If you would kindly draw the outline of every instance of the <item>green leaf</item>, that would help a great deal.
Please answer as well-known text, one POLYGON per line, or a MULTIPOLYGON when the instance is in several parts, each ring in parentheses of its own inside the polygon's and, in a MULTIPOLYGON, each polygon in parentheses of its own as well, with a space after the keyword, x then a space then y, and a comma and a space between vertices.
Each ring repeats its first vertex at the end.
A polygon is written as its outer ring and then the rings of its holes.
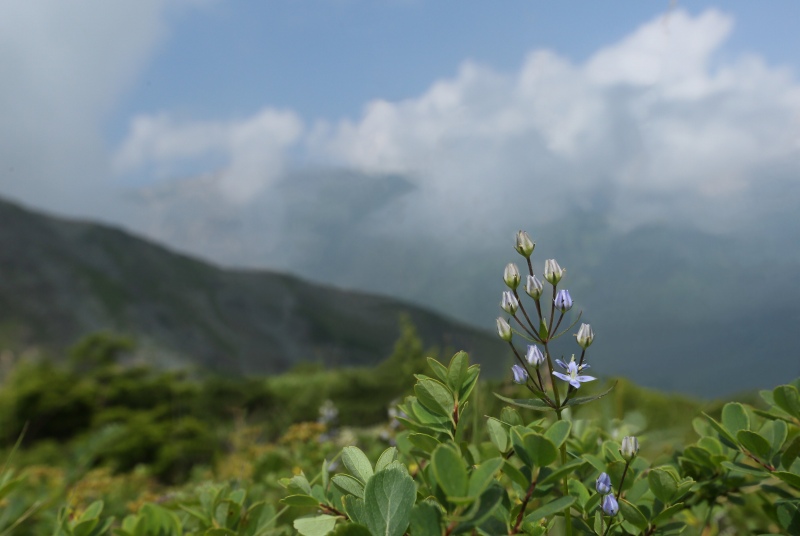
POLYGON ((648 521, 644 514, 633 504, 623 498, 618 501, 621 514, 625 520, 633 525, 641 531, 643 531, 648 528, 648 521))
POLYGON ((182 525, 177 515, 163 507, 152 503, 145 503, 139 511, 140 520, 137 524, 137 532, 140 534, 161 534, 170 535, 183 533, 182 525))
POLYGON ((587 462, 580 458, 575 458, 560 466, 539 481, 539 485, 545 485, 549 483, 560 479, 566 474, 571 473, 576 471, 587 462))
POLYGON ((441 513, 439 509, 436 505, 429 502, 421 502, 415 506, 412 510, 410 526, 410 533, 416 536, 441 536, 442 532, 441 525, 441 513))
POLYGON ((769 473, 763 468, 759 466, 751 466, 738 463, 733 463, 725 461, 720 464, 726 468, 732 471, 746 474, 760 478, 765 478, 769 476, 769 473))
POLYGON ((429 365, 437 377, 443 382, 447 382, 448 376, 448 369, 441 363, 432 357, 428 357, 427 361, 429 365))
POLYGON ((237 536, 237 533, 229 529, 225 528, 213 528, 206 530, 203 536, 237 536))
MULTIPOLYGON (((319 507, 319 501, 315 498, 311 496, 307 495, 290 495, 280 500, 280 502, 289 506, 308 507, 319 507)), ((339 476, 345 476, 343 475, 336 475, 339 476)))
POLYGON ((648 474, 648 481, 652 492, 661 502, 667 505, 671 503, 678 489, 678 482, 671 472, 660 469, 652 469, 648 474))
POLYGON ((416 487, 413 480, 407 473, 395 468, 389 468, 374 475, 367 483, 364 500, 366 519, 366 525, 373 535, 394 536, 403 536, 409 524, 411 512, 416 498, 416 487))
POLYGON ((533 433, 531 434, 526 434, 524 438, 526 448, 529 456, 532 460, 535 466, 544 467, 554 462, 558 456, 558 450, 551 440, 540 434, 533 433))
POLYGON ((497 398, 507 403, 520 407, 537 411, 548 411, 554 409, 543 401, 539 399, 511 399, 500 395, 496 393, 494 393, 497 398))
POLYGON ((572 505, 575 501, 575 497, 570 496, 566 496, 554 500, 533 511, 524 518, 525 522, 534 522, 540 519, 548 517, 564 510, 572 505))
POLYGON ((103 509, 104 504, 102 500, 97 500, 90 504, 88 508, 83 512, 78 521, 84 521, 95 518, 99 516, 103 509))
MULTIPOLYGON (((311 487, 306 477, 302 474, 293 477, 285 482, 286 487, 291 494, 301 494, 312 495, 311 487)), ((213 500, 210 504, 218 504, 220 495, 223 490, 218 490, 213 500)), ((210 505, 206 506, 210 508, 210 505)))
POLYGON ((545 432, 544 436, 550 440, 554 444, 556 448, 560 448, 563 443, 569 436, 571 428, 571 422, 562 420, 554 422, 545 432))
POLYGON ((337 517, 324 514, 311 517, 306 517, 295 519, 293 525, 296 530, 303 536, 325 536, 333 530, 337 521, 337 517))
POLYGON ((800 394, 794 386, 786 385, 776 387, 773 391, 773 397, 776 404, 782 409, 794 417, 800 420, 800 394))
POLYGON ((493 417, 487 418, 487 428, 491 442, 501 453, 507 453, 509 446, 509 441, 508 432, 504 425, 497 419, 493 417))
POLYGON ((767 461, 770 456, 770 443, 763 437, 757 433, 747 430, 740 430, 736 436, 739 442, 751 453, 759 457, 763 461, 767 461))
POLYGON ((721 424, 707 414, 703 412, 703 416, 705 416, 709 423, 718 433, 723 444, 731 448, 738 449, 738 444, 736 440, 732 434, 721 424))
POLYGON ((342 449, 342 462, 351 474, 360 481, 365 484, 373 475, 373 468, 367 456, 359 449, 353 446, 349 446, 342 449))
POLYGON ((606 390, 600 394, 591 396, 575 398, 569 400, 562 406, 567 407, 571 407, 589 403, 604 397, 610 393, 616 385, 617 381, 606 390))
POLYGON ((470 476, 468 487, 468 496, 476 498, 483 493, 492 481, 494 481, 494 475, 504 464, 504 460, 500 457, 490 459, 486 460, 475 469, 470 476))
POLYGON ((343 474, 338 474, 333 476, 331 480, 335 487, 345 494, 349 494, 358 497, 363 498, 364 488, 364 484, 357 479, 349 475, 343 474))
POLYGON ((576 504, 583 510, 590 497, 590 492, 580 480, 574 479, 568 479, 568 490, 570 495, 576 498, 576 504))
POLYGON ((337 529, 332 533, 332 536, 372 536, 369 530, 365 525, 350 523, 340 524, 335 528, 337 529))
POLYGON ((368 514, 367 514, 364 500, 358 497, 351 495, 342 497, 342 502, 346 513, 351 520, 357 523, 367 525, 367 520, 368 514))
POLYGON ((767 440, 770 446, 770 451, 768 457, 770 460, 774 454, 778 453, 786 440, 788 433, 788 428, 786 422, 781 420, 777 420, 767 422, 758 433, 767 440))
POLYGON ((505 491, 500 485, 495 482, 490 485, 473 505, 465 515, 469 521, 458 526, 455 532, 459 532, 467 531, 485 522, 496 510, 505 496, 505 491))
POLYGON ((787 469, 790 468, 794 461, 800 454, 800 436, 797 436, 787 448, 784 452, 781 457, 781 463, 783 467, 787 469))
POLYGON ((530 456, 525 443, 525 436, 533 433, 530 429, 520 426, 513 426, 510 431, 510 437, 512 444, 515 453, 524 464, 531 468, 534 465, 533 460, 530 456))
POLYGON ((437 447, 434 451, 431 460, 434 473, 438 484, 448 497, 466 497, 468 488, 468 478, 465 464, 459 453, 452 446, 443 444, 437 447))
POLYGON ((477 383, 480 371, 480 365, 476 364, 470 366, 467 370, 465 378, 462 382, 461 386, 458 392, 459 400, 464 401, 468 399, 476 384, 477 383))
POLYGON ((506 460, 504 464, 503 473, 510 479, 524 490, 527 490, 530 484, 530 480, 523 475, 523 474, 519 469, 512 465, 510 461, 506 460))
POLYGON ((447 384, 450 388, 452 392, 457 393, 466 377, 469 364, 469 359, 466 352, 460 351, 454 355, 450 362, 448 369, 447 384))
POLYGON ((680 502, 668 507, 661 511, 657 516, 652 519, 652 524, 656 525, 660 525, 672 518, 676 514, 685 508, 684 503, 680 502))
POLYGON ((743 404, 733 402, 725 404, 722 411, 722 424, 734 437, 740 430, 749 430, 750 426, 749 418, 743 404))
POLYGON ((398 455, 398 451, 396 447, 393 446, 386 449, 380 456, 376 464, 375 468, 375 472, 378 472, 382 470, 391 463, 396 460, 398 455))
POLYGON ((786 530, 786 534, 795 535, 800 534, 800 501, 796 500, 782 500, 775 503, 778 520, 782 527, 786 530))
POLYGON ((772 474, 788 484, 796 488, 800 489, 800 475, 795 474, 790 472, 781 471, 777 471, 772 473, 772 474))
POLYGON ((455 403, 452 392, 442 383, 432 379, 425 379, 417 382, 414 388, 415 395, 420 404, 435 414, 443 416, 451 417, 455 403))
POLYGON ((437 447, 441 444, 436 438, 427 434, 417 433, 410 433, 408 437, 409 441, 415 446, 427 453, 431 453, 437 447))

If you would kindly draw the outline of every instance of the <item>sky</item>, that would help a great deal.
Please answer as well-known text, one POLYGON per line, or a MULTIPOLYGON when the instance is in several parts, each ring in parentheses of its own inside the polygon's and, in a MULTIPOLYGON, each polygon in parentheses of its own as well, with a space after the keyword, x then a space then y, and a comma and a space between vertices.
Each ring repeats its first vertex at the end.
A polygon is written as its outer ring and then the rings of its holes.
POLYGON ((621 211, 621 226, 681 214, 709 227, 727 228, 753 185, 769 175, 779 183, 796 164, 800 145, 800 86, 797 79, 800 39, 793 25, 800 17, 798 3, 624 1, 607 3, 512 1, 499 8, 480 2, 405 0, 277 0, 263 2, 197 0, 89 1, 77 3, 52 0, 25 3, 2 0, 0 64, 5 74, 0 94, 0 163, 0 194, 56 212, 125 222, 132 215, 116 205, 128 190, 212 174, 223 202, 241 206, 268 192, 292 170, 323 167, 346 168, 374 175, 401 173, 425 191, 429 211, 481 202, 480 214, 492 214, 508 203, 505 193, 552 181, 544 190, 553 201, 542 217, 551 219, 568 199, 589 203, 601 193, 621 211), (700 207, 721 203, 733 208, 704 215, 700 207))

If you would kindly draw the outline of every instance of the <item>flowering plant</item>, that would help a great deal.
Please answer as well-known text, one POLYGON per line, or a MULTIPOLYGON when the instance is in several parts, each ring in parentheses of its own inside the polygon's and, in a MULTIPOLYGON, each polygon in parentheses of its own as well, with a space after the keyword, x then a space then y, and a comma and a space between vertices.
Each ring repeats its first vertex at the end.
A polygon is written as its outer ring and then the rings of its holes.
POLYGON ((574 304, 568 290, 558 288, 567 273, 553 258, 545 262, 542 277, 552 287, 549 295, 534 272, 531 258, 535 245, 522 230, 516 236, 515 250, 526 259, 528 274, 524 279, 514 264, 506 266, 503 279, 507 287, 500 304, 507 317, 497 318, 497 334, 510 345, 515 362, 511 368, 513 383, 524 386, 533 398, 515 398, 495 393, 508 406, 483 421, 473 407, 480 366, 470 364, 466 352, 456 353, 447 366, 429 357, 431 375, 418 374, 413 394, 398 406, 397 420, 406 428, 374 463, 356 446, 345 447, 340 454, 344 470, 330 477, 327 462, 318 477, 309 482, 303 474, 283 481, 290 493, 283 501, 287 505, 316 509, 316 513, 295 520, 294 527, 303 536, 342 535, 426 536, 523 534, 541 536, 547 534, 643 535, 718 534, 726 524, 718 519, 734 519, 730 505, 747 502, 743 489, 755 490, 764 502, 767 522, 746 519, 728 524, 759 532, 776 530, 800 535, 800 381, 761 393, 769 408, 755 409, 735 402, 723 406, 720 420, 705 415, 693 423, 701 439, 669 455, 659 455, 655 464, 641 454, 637 436, 618 434, 626 425, 610 430, 594 419, 581 417, 582 406, 606 396, 614 386, 592 395, 577 397, 577 391, 597 378, 587 375, 587 351, 595 339, 590 324, 581 324, 575 336, 580 352, 567 362, 553 356, 554 342, 578 324, 580 312, 567 329, 558 330, 574 304), (526 307, 517 290, 525 279, 524 291, 533 301, 533 308, 526 307), (523 353, 516 347, 519 341, 528 346, 523 353))

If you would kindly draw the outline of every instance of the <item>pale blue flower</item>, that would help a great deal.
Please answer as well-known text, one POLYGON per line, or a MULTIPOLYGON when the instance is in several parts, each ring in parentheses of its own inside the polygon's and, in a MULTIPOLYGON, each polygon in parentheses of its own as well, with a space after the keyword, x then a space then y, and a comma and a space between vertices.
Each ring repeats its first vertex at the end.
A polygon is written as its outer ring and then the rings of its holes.
POLYGON ((611 479, 607 473, 603 472, 599 476, 596 481, 596 489, 598 493, 602 495, 606 495, 610 493, 612 489, 611 479))
POLYGON ((556 363, 563 368, 569 373, 565 374, 557 372, 553 372, 553 375, 567 382, 576 389, 579 388, 581 383, 596 380, 595 377, 583 375, 578 375, 580 371, 588 367, 588 365, 583 365, 579 368, 573 356, 569 364, 566 364, 562 361, 557 359, 556 363))
POLYGON ((520 384, 526 384, 528 377, 528 373, 524 368, 517 364, 512 366, 512 371, 514 378, 514 382, 520 384))
POLYGON ((602 504, 602 509, 605 514, 611 516, 615 516, 619 511, 619 505, 616 499, 612 493, 608 493, 604 498, 602 504))
POLYGON ((545 361, 545 357, 539 348, 535 345, 529 345, 527 350, 526 359, 529 364, 533 366, 537 366, 541 364, 545 361))
POLYGON ((563 313, 572 308, 573 302, 568 290, 562 288, 557 294, 554 300, 555 307, 563 313))

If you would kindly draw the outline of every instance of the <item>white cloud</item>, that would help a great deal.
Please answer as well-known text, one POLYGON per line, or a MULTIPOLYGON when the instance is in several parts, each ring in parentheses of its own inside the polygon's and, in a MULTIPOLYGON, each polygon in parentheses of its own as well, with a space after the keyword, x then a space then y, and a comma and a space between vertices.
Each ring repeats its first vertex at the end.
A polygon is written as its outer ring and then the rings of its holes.
POLYGON ((146 168, 158 178, 175 178, 187 161, 217 157, 222 161, 214 171, 220 177, 215 186, 232 202, 245 202, 279 179, 284 171, 287 149, 298 141, 303 131, 302 121, 293 112, 264 109, 254 116, 245 120, 225 122, 194 122, 178 123, 166 115, 136 117, 132 122, 130 135, 116 154, 115 163, 118 173, 124 173, 146 168))
POLYGON ((101 210, 93 200, 109 187, 108 155, 102 131, 104 120, 166 34, 165 16, 170 10, 188 3, 183 0, 139 0, 126 2, 39 0, 32 2, 1 0, 0 5, 0 61, 4 79, 0 87, 0 171, 0 187, 4 193, 36 205, 53 209, 97 215, 101 210))
MULTIPOLYGON (((695 17, 679 10, 644 25, 623 41, 600 50, 583 64, 575 64, 549 51, 532 51, 517 74, 505 75, 466 61, 455 78, 436 82, 420 97, 399 102, 375 101, 367 105, 361 118, 319 130, 311 142, 317 152, 342 163, 371 173, 402 172, 415 176, 422 190, 407 208, 424 216, 406 219, 429 226, 465 225, 460 218, 442 218, 442 214, 460 210, 481 222, 520 220, 547 220, 563 214, 567 206, 594 204, 598 198, 610 204, 609 210, 623 228, 647 221, 680 220, 720 230, 748 221, 741 211, 764 180, 791 180, 800 164, 800 86, 787 70, 766 65, 758 56, 747 56, 724 62, 716 57, 733 29, 733 20, 713 9, 695 17), (772 179, 759 174, 770 167, 772 179)), ((753 206, 748 214, 758 216, 753 206)))

